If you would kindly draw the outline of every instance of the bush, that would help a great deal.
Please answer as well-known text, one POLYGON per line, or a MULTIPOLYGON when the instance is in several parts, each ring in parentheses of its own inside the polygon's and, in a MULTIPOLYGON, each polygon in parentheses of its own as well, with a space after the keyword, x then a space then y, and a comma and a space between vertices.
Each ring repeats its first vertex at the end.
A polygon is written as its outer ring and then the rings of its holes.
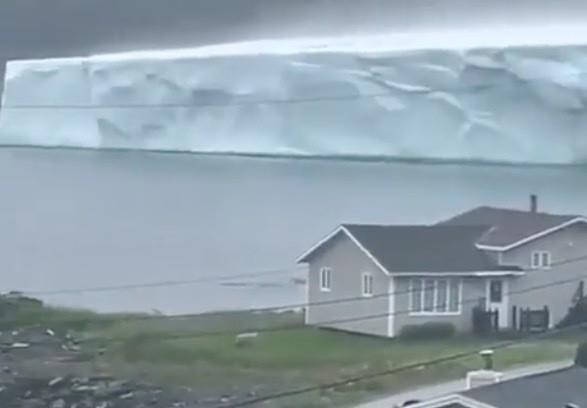
POLYGON ((451 323, 439 322, 432 322, 419 325, 407 325, 403 327, 400 333, 400 338, 414 340, 434 340, 444 338, 448 338, 454 336, 456 332, 455 326, 451 323))
POLYGON ((480 336, 486 336, 493 333, 492 315, 486 311, 482 308, 477 306, 473 310, 473 334, 480 336))
POLYGON ((572 307, 569 310, 567 314, 558 325, 560 327, 566 327, 587 323, 587 298, 583 298, 572 307))
POLYGON ((575 360, 575 364, 582 367, 587 368, 587 342, 580 344, 579 346, 576 353, 575 360))

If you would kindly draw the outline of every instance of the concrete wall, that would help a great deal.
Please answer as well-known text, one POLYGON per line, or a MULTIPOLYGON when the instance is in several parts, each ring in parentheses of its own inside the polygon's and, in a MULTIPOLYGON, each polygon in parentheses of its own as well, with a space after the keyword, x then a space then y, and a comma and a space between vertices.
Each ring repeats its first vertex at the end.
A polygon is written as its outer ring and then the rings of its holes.
MULTIPOLYGON (((537 308, 541 308, 548 304, 551 312, 551 323, 557 324, 568 312, 573 296, 579 285, 580 280, 587 281, 587 260, 583 260, 560 265, 544 270, 530 270, 526 272, 526 276, 510 281, 510 306, 537 308), (573 278, 573 282, 561 285, 554 282, 573 278), (533 287, 551 284, 555 285, 534 291, 533 287), (524 293, 515 293, 521 291, 527 291, 524 293)), ((504 264, 514 264, 529 269, 531 265, 531 253, 536 250, 546 250, 551 252, 551 258, 553 263, 564 261, 583 256, 587 256, 587 224, 577 224, 504 253, 502 257, 504 264)))
POLYGON ((353 298, 359 298, 357 300, 332 304, 309 306, 305 320, 307 324, 337 329, 347 331, 358 332, 382 336, 388 336, 389 304, 389 299, 387 295, 389 288, 389 279, 344 233, 340 233, 313 256, 309 265, 308 290, 308 299, 310 303, 340 299, 353 298), (373 274, 374 298, 362 298, 362 275, 363 271, 373 274), (330 267, 332 271, 332 288, 330 292, 321 292, 320 287, 320 267, 330 267), (355 318, 360 320, 344 323, 327 323, 334 320, 349 319, 355 318), (380 316, 376 318, 361 319, 375 315, 380 316))
POLYGON ((431 316, 413 315, 409 313, 410 301, 410 278, 395 278, 395 287, 397 292, 401 292, 395 298, 395 307, 396 313, 394 321, 394 329, 396 334, 400 333, 402 328, 407 325, 419 325, 432 322, 444 322, 453 324, 458 332, 468 332, 472 330, 472 310, 478 303, 479 299, 485 297, 486 285, 485 278, 455 278, 463 280, 461 313, 457 315, 435 315, 431 316))

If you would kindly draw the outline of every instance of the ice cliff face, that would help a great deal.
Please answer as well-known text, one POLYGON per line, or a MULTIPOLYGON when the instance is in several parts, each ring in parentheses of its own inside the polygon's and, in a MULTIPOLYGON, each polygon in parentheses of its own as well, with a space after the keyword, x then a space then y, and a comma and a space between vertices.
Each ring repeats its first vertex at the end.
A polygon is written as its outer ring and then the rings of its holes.
POLYGON ((457 46, 450 50, 435 45, 426 50, 409 50, 398 41, 392 44, 379 37, 361 42, 341 40, 335 43, 261 42, 191 49, 95 56, 83 58, 9 62, 7 70, 0 123, 0 144, 145 149, 194 152, 281 155, 371 157, 569 164, 587 161, 587 46, 576 45, 494 46, 482 48, 457 46))

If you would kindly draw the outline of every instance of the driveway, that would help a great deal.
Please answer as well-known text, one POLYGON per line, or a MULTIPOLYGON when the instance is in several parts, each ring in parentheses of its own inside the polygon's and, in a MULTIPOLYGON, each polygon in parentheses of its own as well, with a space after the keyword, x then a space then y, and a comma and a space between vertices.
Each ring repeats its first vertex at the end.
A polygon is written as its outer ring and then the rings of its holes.
MULTIPOLYGON (((416 388, 397 394, 379 399, 356 406, 355 408, 393 408, 400 405, 405 401, 414 399, 419 400, 425 400, 430 399, 444 395, 462 391, 465 389, 465 378, 454 381, 416 388)), ((574 363, 570 360, 538 364, 505 371, 503 373, 503 380, 509 380, 529 375, 541 373, 566 367, 574 363)))

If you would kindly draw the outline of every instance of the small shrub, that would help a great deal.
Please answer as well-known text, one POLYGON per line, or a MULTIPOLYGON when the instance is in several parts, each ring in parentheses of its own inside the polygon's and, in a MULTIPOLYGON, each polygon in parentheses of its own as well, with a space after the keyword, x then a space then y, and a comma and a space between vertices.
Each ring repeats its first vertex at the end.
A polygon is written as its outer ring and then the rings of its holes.
POLYGON ((483 308, 479 307, 475 307, 473 310, 473 334, 480 336, 487 336, 493 332, 493 327, 490 314, 486 312, 483 308))
POLYGON ((587 368, 587 342, 583 342, 577 349, 577 350, 575 358, 575 364, 582 367, 587 368))
POLYGON ((419 325, 407 325, 403 327, 400 333, 400 339, 419 340, 433 340, 443 338, 448 338, 454 336, 456 332, 455 326, 451 323, 439 322, 432 322, 419 325))
POLYGON ((583 298, 572 307, 569 310, 567 314, 561 321, 558 325, 558 327, 567 327, 577 325, 579 325, 583 323, 587 323, 587 298, 583 298))

